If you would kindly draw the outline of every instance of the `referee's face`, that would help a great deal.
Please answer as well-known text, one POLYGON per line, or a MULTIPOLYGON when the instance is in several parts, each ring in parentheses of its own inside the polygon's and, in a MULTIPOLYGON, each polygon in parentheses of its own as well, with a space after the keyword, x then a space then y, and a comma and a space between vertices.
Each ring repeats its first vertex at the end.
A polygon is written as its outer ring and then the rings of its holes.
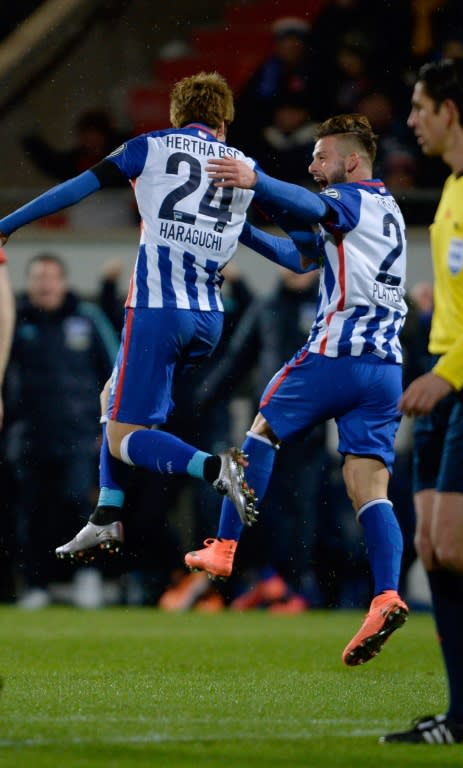
POLYGON ((412 98, 412 107, 407 122, 408 126, 413 129, 418 142, 424 154, 430 156, 440 156, 444 154, 448 137, 449 113, 450 104, 444 101, 438 107, 435 102, 427 93, 424 83, 418 81, 415 85, 412 98))

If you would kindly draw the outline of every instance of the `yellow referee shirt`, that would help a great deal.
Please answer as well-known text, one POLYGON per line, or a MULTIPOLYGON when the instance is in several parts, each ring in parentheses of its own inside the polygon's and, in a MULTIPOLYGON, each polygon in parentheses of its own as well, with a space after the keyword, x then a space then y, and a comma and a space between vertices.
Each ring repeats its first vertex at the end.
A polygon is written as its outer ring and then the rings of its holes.
POLYGON ((433 370, 458 390, 463 388, 463 177, 451 174, 445 183, 433 223, 430 228, 432 254, 434 274, 434 307, 429 345, 429 352, 442 356, 433 370))

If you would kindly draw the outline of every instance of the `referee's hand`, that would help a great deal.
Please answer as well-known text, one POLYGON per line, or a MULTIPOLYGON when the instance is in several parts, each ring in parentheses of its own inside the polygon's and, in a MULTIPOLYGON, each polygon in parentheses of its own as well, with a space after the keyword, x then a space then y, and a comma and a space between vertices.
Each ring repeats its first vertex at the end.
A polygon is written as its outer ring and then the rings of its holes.
POLYGON ((430 413, 437 403, 453 390, 452 386, 442 377, 431 371, 415 379, 407 388, 403 394, 399 402, 399 409, 405 414, 409 416, 423 415, 430 413))

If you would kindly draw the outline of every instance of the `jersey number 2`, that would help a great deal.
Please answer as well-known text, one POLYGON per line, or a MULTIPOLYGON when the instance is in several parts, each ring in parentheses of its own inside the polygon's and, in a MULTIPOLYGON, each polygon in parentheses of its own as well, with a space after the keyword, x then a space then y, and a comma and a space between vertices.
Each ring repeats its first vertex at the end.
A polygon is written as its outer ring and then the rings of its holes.
POLYGON ((388 237, 391 237, 391 226, 395 231, 397 244, 388 254, 381 263, 379 272, 376 277, 376 281, 392 286, 398 286, 401 281, 401 277, 389 274, 389 269, 402 252, 403 248, 403 242, 402 235, 399 224, 393 215, 389 213, 383 217, 383 234, 388 237))

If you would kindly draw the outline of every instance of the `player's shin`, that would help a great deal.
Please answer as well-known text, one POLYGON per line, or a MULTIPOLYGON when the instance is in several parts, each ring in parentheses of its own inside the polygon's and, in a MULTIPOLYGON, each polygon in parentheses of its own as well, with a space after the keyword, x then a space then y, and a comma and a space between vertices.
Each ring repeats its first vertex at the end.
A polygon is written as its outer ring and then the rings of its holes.
POLYGON ((398 591, 402 555, 403 551, 403 537, 391 503, 388 499, 377 499, 363 505, 358 512, 358 519, 363 528, 370 566, 374 583, 374 594, 378 595, 387 590, 398 591))

